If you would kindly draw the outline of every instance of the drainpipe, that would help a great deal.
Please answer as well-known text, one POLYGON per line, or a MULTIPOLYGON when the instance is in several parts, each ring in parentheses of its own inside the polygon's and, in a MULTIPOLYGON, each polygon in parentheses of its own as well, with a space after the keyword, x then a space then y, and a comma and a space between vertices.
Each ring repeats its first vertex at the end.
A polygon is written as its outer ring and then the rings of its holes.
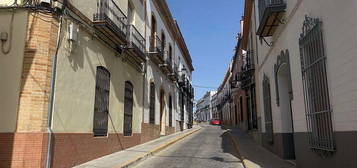
POLYGON ((60 43, 60 39, 62 30, 63 15, 61 15, 59 19, 59 26, 57 38, 56 49, 55 55, 53 57, 52 62, 52 66, 51 85, 51 89, 49 99, 48 112, 48 116, 47 120, 48 122, 48 126, 47 130, 49 135, 48 136, 47 156, 46 163, 46 168, 51 168, 52 156, 52 148, 53 142, 52 144, 53 136, 52 126, 53 116, 54 103, 55 93, 56 76, 57 68, 57 60, 59 47, 60 43))

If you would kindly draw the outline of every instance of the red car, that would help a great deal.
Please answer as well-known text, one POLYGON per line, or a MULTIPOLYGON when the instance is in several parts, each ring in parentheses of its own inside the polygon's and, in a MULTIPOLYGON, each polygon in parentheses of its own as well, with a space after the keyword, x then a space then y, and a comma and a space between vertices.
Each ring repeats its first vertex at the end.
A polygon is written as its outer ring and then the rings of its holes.
POLYGON ((211 121, 211 125, 220 125, 221 123, 219 119, 212 119, 211 121))

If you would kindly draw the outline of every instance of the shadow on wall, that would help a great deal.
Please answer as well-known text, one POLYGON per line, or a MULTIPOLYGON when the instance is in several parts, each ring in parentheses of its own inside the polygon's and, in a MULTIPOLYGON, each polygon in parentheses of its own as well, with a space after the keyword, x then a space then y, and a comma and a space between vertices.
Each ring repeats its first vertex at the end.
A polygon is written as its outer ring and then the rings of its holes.
POLYGON ((12 133, 1 133, 0 136, 0 167, 3 168, 10 168, 12 165, 12 158, 14 147, 14 134, 12 133))

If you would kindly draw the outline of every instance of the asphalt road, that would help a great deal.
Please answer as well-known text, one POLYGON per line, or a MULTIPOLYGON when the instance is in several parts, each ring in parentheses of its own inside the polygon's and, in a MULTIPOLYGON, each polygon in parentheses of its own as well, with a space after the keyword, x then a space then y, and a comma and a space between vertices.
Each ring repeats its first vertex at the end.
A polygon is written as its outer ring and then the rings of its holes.
POLYGON ((199 132, 192 135, 180 141, 140 163, 135 167, 140 168, 212 168, 243 168, 243 166, 232 143, 230 138, 225 131, 218 126, 202 126, 203 128, 199 132))

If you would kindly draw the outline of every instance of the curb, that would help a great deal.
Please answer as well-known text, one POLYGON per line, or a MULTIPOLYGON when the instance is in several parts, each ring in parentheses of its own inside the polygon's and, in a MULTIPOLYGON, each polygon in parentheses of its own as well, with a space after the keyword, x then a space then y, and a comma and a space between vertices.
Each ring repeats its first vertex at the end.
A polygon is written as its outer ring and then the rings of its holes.
POLYGON ((236 139, 236 137, 235 139, 229 130, 228 132, 230 137, 237 152, 244 167, 245 168, 254 168, 254 167, 249 160, 245 159, 245 158, 240 152, 238 143, 236 139))
POLYGON ((151 156, 152 156, 156 153, 157 153, 179 141, 201 130, 201 128, 197 128, 199 129, 194 130, 176 138, 170 141, 165 143, 154 149, 149 151, 149 152, 138 157, 132 160, 126 162, 121 165, 116 166, 115 168, 128 168, 133 166, 137 164, 142 161, 143 161, 151 156))

